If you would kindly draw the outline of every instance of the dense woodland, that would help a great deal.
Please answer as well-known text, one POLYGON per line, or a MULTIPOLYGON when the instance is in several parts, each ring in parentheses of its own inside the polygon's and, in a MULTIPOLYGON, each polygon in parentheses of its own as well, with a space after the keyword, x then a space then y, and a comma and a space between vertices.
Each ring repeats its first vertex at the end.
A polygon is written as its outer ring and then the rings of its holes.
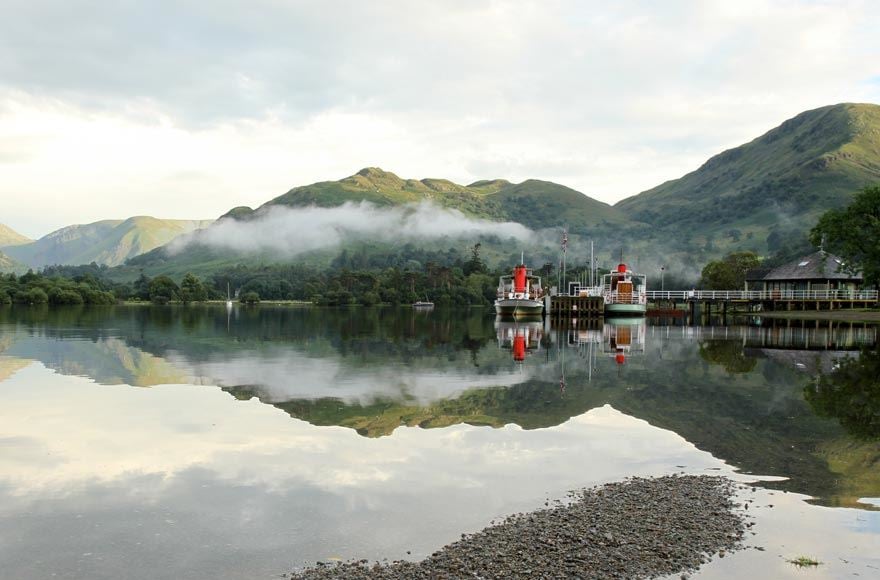
POLYGON ((69 277, 58 275, 50 275, 30 271, 20 277, 14 274, 0 275, 0 304, 38 304, 71 305, 81 304, 104 305, 115 303, 119 297, 112 286, 92 274, 69 277))
MULTIPOLYGON (((329 268, 323 270, 295 264, 239 265, 218 271, 203 280, 190 272, 177 282, 165 274, 151 278, 143 274, 131 283, 114 282, 109 278, 110 268, 96 265, 47 267, 39 273, 30 272, 17 278, 14 274, 3 277, 0 286, 0 301, 7 303, 34 304, 109 304, 118 300, 145 301, 161 304, 172 302, 188 303, 227 298, 227 288, 239 301, 251 303, 263 300, 300 300, 322 305, 348 305, 405 304, 427 299, 442 305, 489 305, 494 299, 500 272, 491 272, 483 262, 478 244, 473 246, 466 260, 457 252, 430 252, 424 266, 419 260, 407 259, 402 266, 398 254, 355 254, 343 249, 329 268)), ((555 277, 557 270, 553 264, 545 264, 538 272, 547 280, 555 277)), ((573 279, 582 273, 577 269, 570 269, 568 278, 573 279)))

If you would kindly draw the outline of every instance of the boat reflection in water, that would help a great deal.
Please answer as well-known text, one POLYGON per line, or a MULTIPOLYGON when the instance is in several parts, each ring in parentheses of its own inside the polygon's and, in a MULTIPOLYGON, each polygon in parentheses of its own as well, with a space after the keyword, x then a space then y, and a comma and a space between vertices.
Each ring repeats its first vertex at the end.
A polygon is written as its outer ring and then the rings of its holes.
POLYGON ((518 363, 525 362, 526 356, 540 350, 545 337, 549 337, 550 324, 549 319, 545 320, 541 317, 515 318, 498 316, 495 321, 495 329, 499 347, 511 351, 513 360, 518 363))
POLYGON ((638 318, 610 318, 605 320, 603 327, 603 353, 614 358, 617 365, 624 365, 628 356, 645 354, 646 320, 642 317, 638 318))

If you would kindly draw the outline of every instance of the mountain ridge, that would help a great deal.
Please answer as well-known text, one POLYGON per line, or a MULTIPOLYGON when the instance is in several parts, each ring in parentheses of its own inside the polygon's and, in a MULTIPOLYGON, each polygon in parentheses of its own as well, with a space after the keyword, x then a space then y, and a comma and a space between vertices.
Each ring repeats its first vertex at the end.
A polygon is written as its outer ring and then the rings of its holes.
POLYGON ((515 221, 533 229, 561 226, 558 212, 563 210, 571 228, 586 233, 589 229, 624 224, 628 219, 609 204, 597 200, 566 186, 547 181, 532 179, 515 184, 503 179, 481 180, 468 185, 460 185, 449 180, 436 178, 406 179, 377 167, 366 167, 352 175, 336 181, 325 181, 296 187, 254 209, 243 206, 234 208, 222 216, 237 219, 251 219, 274 206, 301 207, 311 206, 335 207, 348 202, 367 202, 382 207, 429 202, 448 209, 456 209, 471 217, 499 221, 515 221))
POLYGON ((11 258, 30 267, 37 268, 49 265, 76 265, 94 262, 111 266, 121 265, 128 259, 164 245, 178 236, 210 225, 215 220, 170 220, 155 218, 151 216, 134 216, 126 219, 101 220, 96 222, 66 226, 28 243, 4 247, 3 251, 11 258))
POLYGON ((23 235, 4 224, 0 223, 0 248, 11 246, 24 244, 32 242, 33 240, 23 235))
MULTIPOLYGON (((840 103, 802 112, 753 140, 713 156, 692 172, 620 201, 614 207, 662 231, 696 231, 707 239, 722 237, 733 230, 764 240, 773 232, 808 231, 820 214, 828 209, 845 205, 857 190, 880 181, 880 105, 861 103, 840 103)), ((772 250, 772 242, 763 249, 772 250)))
MULTIPOLYGON (((323 181, 294 187, 254 208, 238 205, 219 218, 245 222, 259 218, 273 208, 332 207, 364 202, 387 208, 427 202, 478 219, 516 222, 534 230, 568 227, 574 249, 586 240, 595 240, 602 260, 617 260, 621 254, 646 271, 659 268, 659 264, 699 273, 699 266, 728 252, 747 250, 763 255, 786 255, 791 249, 809 251, 806 234, 823 212, 846 204, 854 193, 866 185, 880 183, 880 105, 845 103, 804 111, 745 144, 715 154, 692 172, 610 205, 563 185, 535 178, 516 183, 503 179, 483 179, 464 185, 442 178, 407 179, 377 167, 367 167, 336 181, 323 181)), ((135 256, 132 267, 150 266, 149 272, 210 271, 251 258, 267 263, 290 261, 282 256, 241 254, 200 245, 197 237, 181 252, 168 252, 162 246, 175 236, 143 242, 137 234, 117 246, 95 234, 97 253, 69 252, 60 259, 48 249, 41 254, 37 247, 68 236, 76 240, 86 236, 72 225, 32 243, 4 249, 9 257, 32 265, 94 261, 115 265, 135 256)), ((554 261, 557 250, 556 235, 542 236, 543 248, 532 247, 534 261, 554 261)), ((483 249, 506 263, 512 253, 508 244, 484 240, 483 249)), ((306 261, 317 267, 329 263, 329 250, 322 256, 299 254, 297 261, 306 261)), ((89 224, 110 231, 123 225, 116 220, 89 224)), ((461 242, 464 250, 477 239, 461 242)), ((152 220, 156 218, 140 217, 129 220, 152 220)))

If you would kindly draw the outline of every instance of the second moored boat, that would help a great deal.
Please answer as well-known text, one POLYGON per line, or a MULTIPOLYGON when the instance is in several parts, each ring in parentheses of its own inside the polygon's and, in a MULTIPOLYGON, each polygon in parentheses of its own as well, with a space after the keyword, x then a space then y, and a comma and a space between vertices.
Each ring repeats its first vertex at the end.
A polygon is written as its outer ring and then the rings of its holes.
POLYGON ((618 265, 617 270, 603 276, 602 294, 604 301, 605 316, 645 316, 647 309, 647 291, 646 276, 632 272, 624 263, 618 265))

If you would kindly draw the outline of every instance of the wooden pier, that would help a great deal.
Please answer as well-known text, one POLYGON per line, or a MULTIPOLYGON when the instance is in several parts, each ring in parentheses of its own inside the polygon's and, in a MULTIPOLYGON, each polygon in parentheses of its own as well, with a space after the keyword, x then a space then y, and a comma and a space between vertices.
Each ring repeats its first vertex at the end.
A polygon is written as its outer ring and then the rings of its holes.
POLYGON ((604 299, 600 296, 579 296, 557 295, 550 298, 549 315, 553 318, 601 318, 604 313, 604 299))
POLYGON ((830 310, 875 308, 880 306, 877 290, 848 291, 844 290, 800 291, 714 291, 693 290, 689 291, 647 291, 648 303, 661 310, 665 309, 676 310, 680 307, 688 312, 690 318, 694 320, 698 310, 701 318, 715 314, 724 317, 729 313, 747 313, 758 314, 762 312, 785 311, 830 310))
MULTIPOLYGON (((726 316, 735 313, 745 313, 758 314, 762 312, 787 311, 860 309, 880 307, 880 298, 877 290, 846 291, 842 290, 800 291, 719 291, 692 290, 688 291, 646 291, 649 312, 654 316, 676 316, 678 312, 685 311, 691 320, 714 315, 726 316)), ((553 318, 602 318, 604 314, 604 299, 600 296, 556 295, 545 299, 545 313, 553 318)))

